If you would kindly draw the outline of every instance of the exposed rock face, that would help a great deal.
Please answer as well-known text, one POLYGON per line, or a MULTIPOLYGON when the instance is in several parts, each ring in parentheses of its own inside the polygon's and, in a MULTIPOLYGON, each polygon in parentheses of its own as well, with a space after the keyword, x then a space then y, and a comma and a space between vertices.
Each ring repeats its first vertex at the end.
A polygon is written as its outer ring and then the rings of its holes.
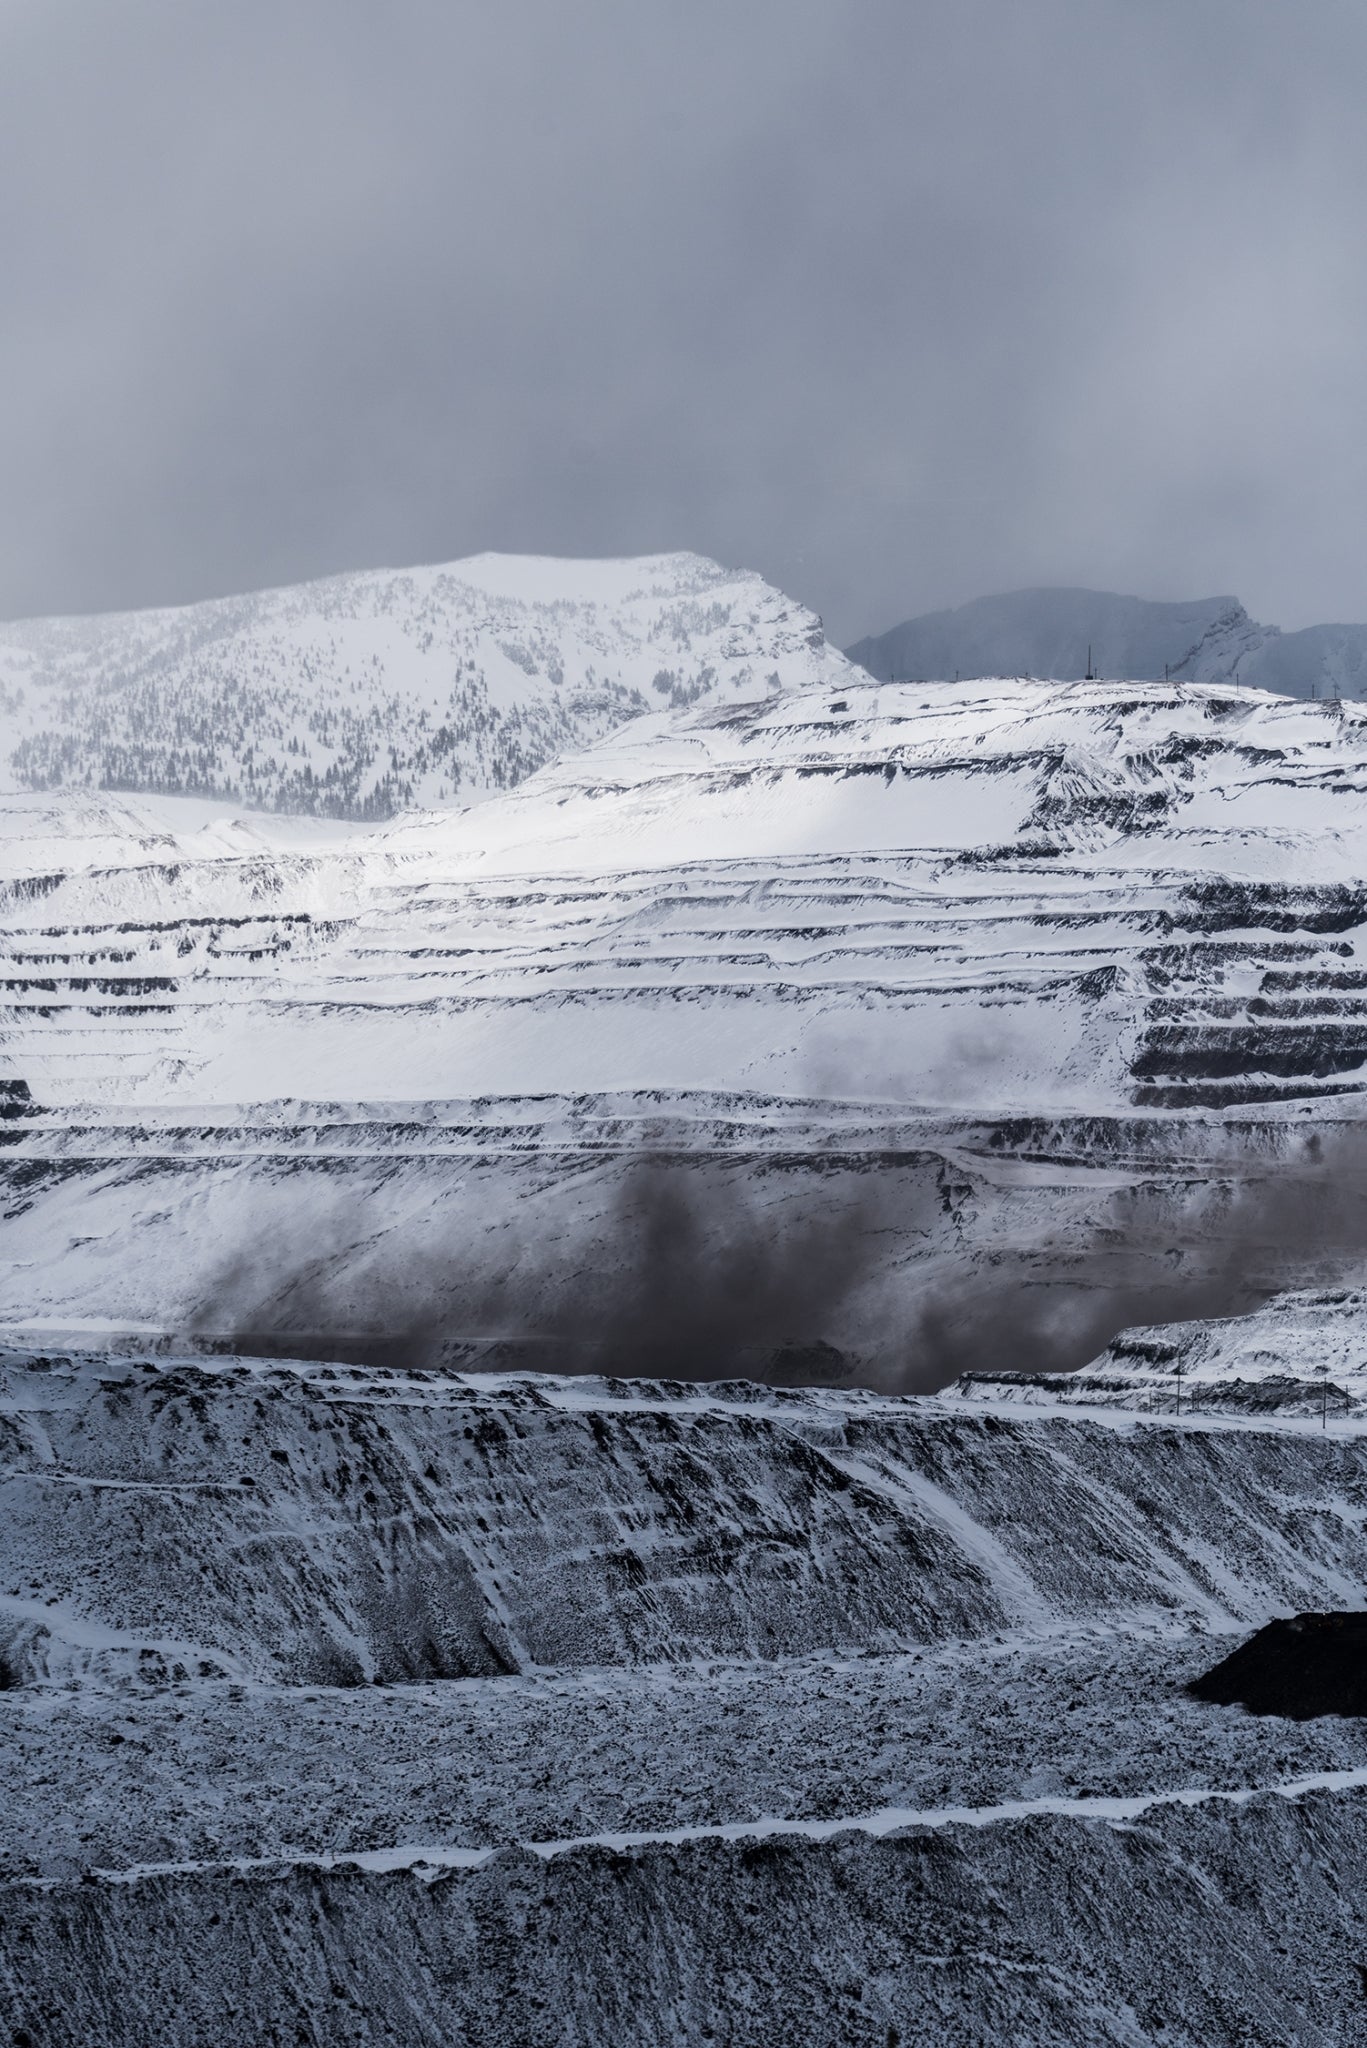
POLYGON ((1325 1715, 1367 1717, 1367 1613, 1324 1612, 1295 1615, 1268 1623, 1217 1665, 1190 1683, 1188 1690, 1198 1699, 1224 1705, 1239 1705, 1252 1712, 1301 1721, 1325 1715))
POLYGON ((13 1619, 2 1649, 12 1681, 88 1676, 137 1684, 150 1657, 157 1671, 300 1683, 387 1683, 583 1665, 654 1664, 715 1657, 796 1657, 830 1645, 856 1651, 987 1636, 1005 1628, 1202 1614, 1226 1626, 1276 1602, 1306 1604, 1352 1573, 1367 1583, 1367 1545, 1355 1509, 1357 1441, 1282 1434, 1252 1439, 1175 1430, 1161 1439, 1166 1468, 1162 1526, 1154 1530, 1145 1505, 1156 1438, 1077 1417, 1042 1431, 1026 1411, 1003 1415, 858 1394, 525 1378, 505 1379, 280 1363, 18 1357, 5 1371, 6 1568, 17 1591, 0 1602, 13 1619))

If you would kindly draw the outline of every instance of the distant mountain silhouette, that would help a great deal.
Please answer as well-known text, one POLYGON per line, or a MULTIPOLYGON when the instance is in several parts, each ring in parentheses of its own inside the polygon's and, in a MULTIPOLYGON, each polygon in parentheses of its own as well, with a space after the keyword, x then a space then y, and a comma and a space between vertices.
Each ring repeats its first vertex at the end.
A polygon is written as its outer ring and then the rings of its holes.
POLYGON ((1117 680, 1153 680, 1168 675, 1186 680, 1238 682, 1292 696, 1367 695, 1367 625, 1324 625, 1286 634, 1252 620, 1237 598, 1224 596, 1174 603, 1066 587, 1030 589, 982 598, 956 608, 922 615, 847 648, 848 656, 880 680, 1027 675, 1060 680, 1082 679, 1090 657, 1094 673, 1117 680))

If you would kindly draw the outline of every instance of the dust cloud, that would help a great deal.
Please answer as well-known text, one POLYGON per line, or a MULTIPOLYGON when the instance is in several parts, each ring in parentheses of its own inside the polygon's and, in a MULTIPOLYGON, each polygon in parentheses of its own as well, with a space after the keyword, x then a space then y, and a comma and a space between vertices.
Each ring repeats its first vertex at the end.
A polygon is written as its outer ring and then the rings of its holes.
POLYGON ((888 1392, 929 1392, 969 1370, 1064 1372, 1086 1364, 1124 1326, 1244 1312, 1286 1286, 1336 1283, 1361 1272, 1367 1250, 1367 1135, 1299 1139, 1293 1155, 1243 1172, 1174 1179, 1170 1173, 1111 1191, 1089 1216, 1051 1215, 1027 1237, 931 1228, 909 1213, 907 1172, 870 1164, 859 1175, 809 1168, 779 1197, 762 1167, 721 1169, 693 1158, 643 1156, 627 1163, 606 1205, 540 1241, 532 1224, 514 1227, 515 1248, 497 1265, 484 1246, 411 1240, 391 1229, 378 1247, 361 1208, 341 1197, 292 1244, 286 1234, 240 1251, 211 1277, 188 1333, 211 1348, 372 1364, 539 1370, 700 1380, 859 1383, 888 1392))

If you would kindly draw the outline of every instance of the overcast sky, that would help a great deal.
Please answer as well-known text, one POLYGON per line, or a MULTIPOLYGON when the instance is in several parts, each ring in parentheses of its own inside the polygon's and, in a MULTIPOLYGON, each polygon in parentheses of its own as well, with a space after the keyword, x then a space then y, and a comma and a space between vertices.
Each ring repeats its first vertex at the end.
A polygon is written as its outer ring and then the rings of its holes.
POLYGON ((595 555, 690 547, 759 570, 818 608, 841 643, 937 605, 1034 582, 1072 582, 1174 598, 1232 590, 1266 621, 1367 620, 1367 12, 1362 0, 342 0, 0 1, 0 616, 181 601, 351 567, 449 558, 487 548, 595 555))

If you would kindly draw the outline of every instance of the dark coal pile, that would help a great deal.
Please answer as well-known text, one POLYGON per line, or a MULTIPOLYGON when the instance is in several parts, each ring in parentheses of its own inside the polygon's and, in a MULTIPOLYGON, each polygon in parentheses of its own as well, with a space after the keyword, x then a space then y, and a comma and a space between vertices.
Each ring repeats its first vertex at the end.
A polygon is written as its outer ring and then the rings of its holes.
POLYGON ((1327 1715, 1367 1717, 1367 1612, 1304 1613, 1272 1621, 1209 1672, 1191 1682, 1187 1689, 1194 1697, 1218 1705, 1243 1705, 1249 1712, 1301 1721, 1327 1715))

